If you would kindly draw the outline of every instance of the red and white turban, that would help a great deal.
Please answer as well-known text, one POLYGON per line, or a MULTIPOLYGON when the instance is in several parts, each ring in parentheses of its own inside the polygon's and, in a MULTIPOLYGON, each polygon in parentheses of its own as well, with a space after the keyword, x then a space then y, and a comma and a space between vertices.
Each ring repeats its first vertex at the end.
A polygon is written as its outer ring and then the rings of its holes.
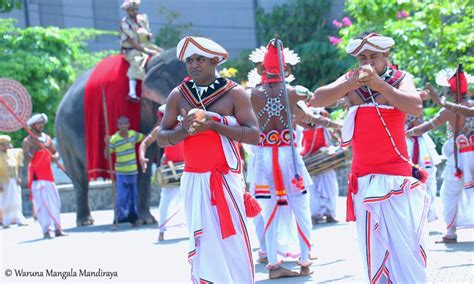
POLYGON ((194 54, 197 54, 209 58, 219 58, 219 64, 223 63, 228 59, 229 55, 227 51, 223 47, 217 43, 207 38, 201 37, 187 36, 180 41, 177 46, 177 58, 182 61, 186 61, 186 59, 194 54))
POLYGON ((125 10, 126 10, 133 7, 138 8, 140 4, 141 0, 124 0, 123 4, 121 6, 122 9, 125 10))
POLYGON ((349 43, 345 51, 353 56, 357 56, 365 50, 369 50, 379 52, 387 52, 395 43, 393 39, 389 37, 382 36, 375 33, 371 33, 362 39, 352 39, 349 43))
POLYGON ((31 126, 35 124, 35 123, 42 122, 46 123, 48 122, 48 118, 46 114, 42 113, 39 113, 35 114, 26 121, 27 126, 31 126))

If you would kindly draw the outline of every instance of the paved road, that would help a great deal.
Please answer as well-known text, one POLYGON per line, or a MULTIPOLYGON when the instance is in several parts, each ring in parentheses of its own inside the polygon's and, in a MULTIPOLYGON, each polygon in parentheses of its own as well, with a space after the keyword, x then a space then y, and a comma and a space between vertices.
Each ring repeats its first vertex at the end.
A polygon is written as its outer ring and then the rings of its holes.
MULTIPOLYGON (((187 250, 187 236, 184 228, 175 228, 167 234, 167 241, 157 243, 158 230, 156 225, 149 225, 138 228, 122 225, 118 231, 111 231, 112 211, 94 211, 93 215, 96 221, 96 226, 75 228, 75 213, 62 214, 63 226, 71 236, 42 241, 39 225, 30 219, 30 225, 26 227, 13 226, 8 229, 0 229, 1 254, 0 273, 0 283, 30 283, 34 282, 51 283, 79 282, 96 283, 188 283, 189 275, 189 267, 186 260, 187 250), (16 276, 22 271, 37 274, 26 276, 16 276), (11 269, 13 276, 6 277, 11 269)), ((355 233, 354 223, 339 223, 334 225, 322 224, 312 229, 312 240, 314 244, 314 252, 318 257, 313 266, 315 274, 310 277, 301 277, 288 280, 268 280, 264 265, 256 265, 256 283, 353 283, 362 281, 361 264, 355 233)), ((459 230, 458 238, 461 243, 446 245, 434 244, 434 239, 439 238, 443 225, 440 220, 429 224, 430 236, 428 281, 439 283, 474 283, 474 229, 459 230)), ((344 215, 344 198, 338 198, 338 216, 341 220, 344 215)), ((258 246, 251 222, 249 226, 253 248, 258 246)), ((284 265, 291 269, 297 270, 296 262, 289 262, 284 265)), ((156 208, 151 211, 158 216, 156 208)))

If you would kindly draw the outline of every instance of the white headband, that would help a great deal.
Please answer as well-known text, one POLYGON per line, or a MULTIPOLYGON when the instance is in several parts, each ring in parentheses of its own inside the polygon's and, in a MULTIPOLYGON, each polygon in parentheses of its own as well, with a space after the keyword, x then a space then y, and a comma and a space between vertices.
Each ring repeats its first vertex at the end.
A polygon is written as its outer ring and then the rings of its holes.
POLYGON ((379 35, 373 33, 368 35, 362 39, 352 39, 349 43, 345 51, 355 57, 364 51, 369 50, 379 52, 387 52, 395 43, 392 38, 379 35))
POLYGON ((186 59, 194 54, 197 54, 209 58, 219 58, 219 64, 223 63, 228 59, 229 55, 227 51, 221 46, 217 43, 209 39, 201 37, 187 36, 180 41, 177 46, 177 58, 182 61, 185 61, 186 59))
POLYGON ((31 126, 36 123, 44 121, 44 123, 47 123, 48 121, 47 115, 43 113, 38 113, 29 118, 26 123, 28 125, 26 126, 31 126))

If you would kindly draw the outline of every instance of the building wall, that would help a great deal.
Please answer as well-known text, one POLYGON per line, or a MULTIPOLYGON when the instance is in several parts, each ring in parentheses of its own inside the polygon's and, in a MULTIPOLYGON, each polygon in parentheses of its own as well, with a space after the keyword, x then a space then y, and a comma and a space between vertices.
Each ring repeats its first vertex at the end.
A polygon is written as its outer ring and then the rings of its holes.
MULTIPOLYGON (((236 56, 243 50, 256 48, 254 8, 256 4, 268 11, 276 5, 295 0, 167 0, 159 1, 155 0, 143 0, 139 11, 149 16, 151 29, 155 35, 166 22, 166 18, 158 12, 163 8, 167 11, 176 12, 180 16, 172 23, 181 24, 191 23, 192 27, 185 35, 199 35, 209 37, 222 44, 229 52, 231 57, 236 56)), ((120 19, 126 14, 119 8, 124 0, 26 0, 27 4, 30 26, 57 26, 62 28, 79 27, 118 31, 120 19)), ((119 49, 118 36, 104 36, 90 42, 90 49, 94 51, 108 49, 119 49)), ((19 27, 25 27, 25 14, 23 10, 15 10, 7 14, 0 14, 0 18, 17 18, 19 27)), ((328 18, 338 17, 342 14, 344 0, 332 0, 333 9, 328 18)))

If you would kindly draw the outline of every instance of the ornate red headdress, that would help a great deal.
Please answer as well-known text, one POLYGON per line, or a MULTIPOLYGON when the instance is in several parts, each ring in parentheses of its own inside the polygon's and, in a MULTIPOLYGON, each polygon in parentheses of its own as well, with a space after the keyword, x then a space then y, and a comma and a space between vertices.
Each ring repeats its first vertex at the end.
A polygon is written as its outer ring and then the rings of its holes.
MULTIPOLYGON (((263 68, 262 77, 262 83, 271 83, 282 82, 284 78, 281 78, 279 62, 278 53, 277 47, 274 45, 274 41, 272 39, 267 46, 267 50, 264 56, 262 64, 263 68)), ((281 51, 284 68, 285 71, 289 70, 286 66, 285 59, 283 51, 283 43, 281 46, 281 51)))
POLYGON ((450 87, 450 89, 453 94, 457 94, 458 90, 457 82, 455 77, 459 76, 459 93, 462 97, 463 96, 467 94, 468 87, 468 83, 465 75, 463 71, 462 65, 460 65, 460 67, 456 69, 456 71, 454 75, 448 80, 450 87))
POLYGON ((291 75, 292 67, 301 61, 298 54, 287 48, 281 47, 281 51, 285 74, 285 78, 281 78, 279 66, 278 51, 274 43, 274 40, 271 40, 266 47, 262 46, 251 53, 249 58, 252 62, 257 63, 257 67, 249 72, 248 77, 250 86, 254 86, 257 84, 281 82, 284 80, 287 82, 291 82, 295 78, 291 75))
POLYGON ((436 75, 436 83, 441 86, 449 87, 451 95, 456 95, 457 93, 456 74, 459 74, 459 92, 461 96, 465 96, 468 91, 468 84, 474 83, 474 77, 470 75, 463 72, 462 68, 457 69, 446 69, 439 71, 436 75))

